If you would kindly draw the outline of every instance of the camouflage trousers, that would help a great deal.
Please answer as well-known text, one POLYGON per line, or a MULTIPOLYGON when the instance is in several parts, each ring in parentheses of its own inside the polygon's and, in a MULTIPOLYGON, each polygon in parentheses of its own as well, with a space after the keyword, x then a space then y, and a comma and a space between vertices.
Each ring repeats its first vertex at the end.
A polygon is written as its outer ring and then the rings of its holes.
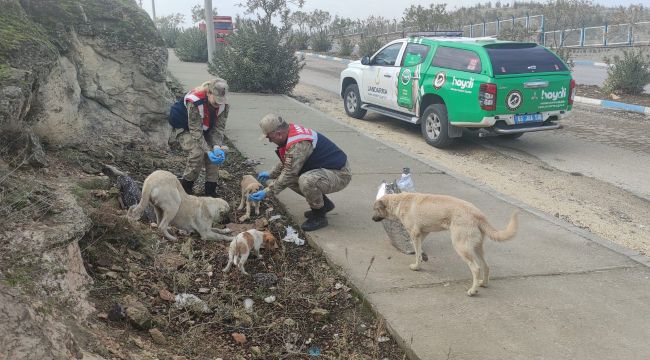
POLYGON ((203 141, 199 144, 192 137, 189 131, 181 131, 176 137, 176 139, 180 145, 183 151, 187 152, 187 160, 185 169, 183 173, 183 178, 189 181, 195 181, 204 167, 206 171, 206 182, 217 182, 218 178, 218 165, 213 164, 209 159, 206 153, 211 150, 207 142, 203 141))
POLYGON ((300 175, 297 184, 293 184, 288 187, 304 197, 309 205, 311 209, 319 209, 324 206, 323 195, 337 192, 345 188, 351 182, 351 172, 349 164, 348 162, 341 170, 321 169, 316 169, 308 171, 300 175))

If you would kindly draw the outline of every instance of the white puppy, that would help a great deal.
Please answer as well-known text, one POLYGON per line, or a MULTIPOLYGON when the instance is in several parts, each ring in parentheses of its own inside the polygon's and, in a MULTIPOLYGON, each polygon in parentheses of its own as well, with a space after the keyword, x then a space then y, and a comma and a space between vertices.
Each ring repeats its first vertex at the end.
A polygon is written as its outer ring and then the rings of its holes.
POLYGON ((260 249, 262 246, 268 249, 276 249, 279 247, 276 239, 268 230, 263 232, 255 229, 252 229, 239 234, 231 241, 229 249, 229 260, 222 272, 227 272, 233 263, 239 268, 241 273, 249 275, 244 269, 244 265, 250 254, 250 252, 254 250, 258 259, 261 259, 260 249))

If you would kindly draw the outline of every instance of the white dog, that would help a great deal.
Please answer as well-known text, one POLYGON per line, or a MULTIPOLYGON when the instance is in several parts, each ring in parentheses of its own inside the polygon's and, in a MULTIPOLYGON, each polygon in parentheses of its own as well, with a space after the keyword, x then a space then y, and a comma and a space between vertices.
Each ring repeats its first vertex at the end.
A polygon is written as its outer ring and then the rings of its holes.
POLYGON ((242 222, 249 218, 250 219, 251 205, 253 205, 256 215, 259 215, 260 201, 254 201, 249 199, 248 196, 262 189, 263 189, 263 185, 258 182, 256 178, 250 175, 244 175, 241 182, 241 201, 239 207, 236 209, 240 211, 244 208, 244 204, 246 206, 246 210, 245 214, 240 217, 238 221, 242 222))
POLYGON ((203 240, 217 240, 230 241, 233 237, 224 235, 229 233, 230 229, 222 230, 212 228, 213 222, 218 220, 231 209, 224 199, 208 197, 198 197, 186 194, 175 175, 167 171, 157 170, 148 176, 143 183, 142 196, 139 203, 128 210, 127 215, 130 219, 137 220, 150 203, 154 208, 158 226, 166 239, 173 241, 177 239, 168 232, 168 226, 173 225, 188 232, 197 231, 203 240))
POLYGON ((222 272, 227 272, 233 263, 239 268, 241 273, 248 275, 244 268, 244 265, 248 258, 251 251, 255 251, 257 258, 261 260, 260 248, 262 247, 269 249, 278 249, 277 239, 268 231, 263 232, 255 229, 252 229, 239 234, 231 241, 229 249, 229 260, 222 272))

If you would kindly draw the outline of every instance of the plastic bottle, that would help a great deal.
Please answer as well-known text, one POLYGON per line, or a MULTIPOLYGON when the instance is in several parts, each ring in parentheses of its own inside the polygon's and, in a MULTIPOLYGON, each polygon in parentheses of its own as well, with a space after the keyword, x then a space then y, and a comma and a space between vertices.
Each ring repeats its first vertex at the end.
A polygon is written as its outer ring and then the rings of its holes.
POLYGON ((404 168, 402 173, 401 178, 396 181, 398 188, 403 192, 415 192, 415 189, 411 174, 409 168, 404 168))

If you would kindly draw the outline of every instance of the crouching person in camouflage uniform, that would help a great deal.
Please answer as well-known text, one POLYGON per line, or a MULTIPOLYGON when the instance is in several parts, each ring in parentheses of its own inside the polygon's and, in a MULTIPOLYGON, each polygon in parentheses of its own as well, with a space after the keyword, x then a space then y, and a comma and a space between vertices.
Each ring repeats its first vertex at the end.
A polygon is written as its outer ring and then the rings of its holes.
POLYGON ((182 150, 187 153, 187 164, 180 181, 186 193, 193 194, 193 185, 204 167, 206 171, 205 196, 217 197, 218 163, 220 162, 210 158, 211 152, 223 154, 222 150, 227 150, 227 146, 223 145, 225 129, 229 110, 229 106, 226 96, 228 86, 225 80, 218 78, 205 82, 185 95, 184 102, 187 109, 187 124, 182 128, 174 128, 171 136, 179 143, 182 150))
MULTIPOLYGON (((345 188, 351 180, 351 173, 346 154, 336 145, 322 134, 310 129, 291 123, 286 123, 280 116, 273 114, 268 114, 259 123, 265 137, 271 142, 277 145, 276 153, 281 160, 270 173, 265 171, 261 172, 258 176, 258 180, 263 183, 270 179, 275 181, 267 183, 268 195, 276 195, 288 187, 305 198, 311 210, 304 213, 307 220, 300 227, 305 231, 313 231, 329 225, 325 214, 334 209, 334 204, 325 194, 337 192, 345 188)), ((250 195, 251 200, 261 200, 267 195, 267 191, 263 190, 250 195)))

